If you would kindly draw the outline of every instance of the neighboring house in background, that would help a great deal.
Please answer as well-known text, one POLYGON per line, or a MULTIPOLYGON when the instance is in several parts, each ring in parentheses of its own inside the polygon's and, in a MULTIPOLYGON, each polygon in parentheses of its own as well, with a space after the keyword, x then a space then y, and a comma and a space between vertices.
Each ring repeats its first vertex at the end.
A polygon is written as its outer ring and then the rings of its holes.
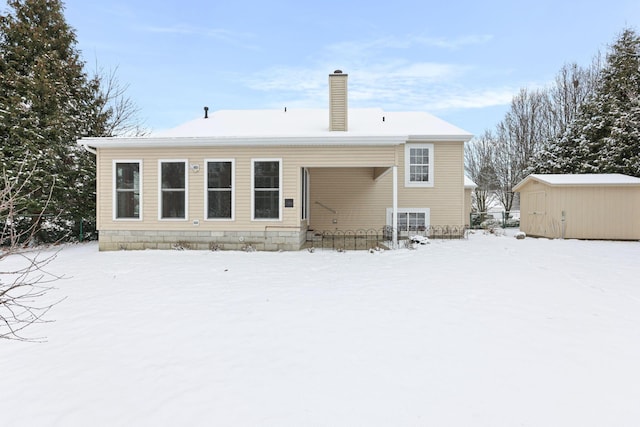
POLYGON ((226 249, 237 249, 249 244, 259 250, 297 250, 305 243, 308 229, 317 232, 343 230, 393 229, 393 239, 412 230, 428 230, 433 226, 464 227, 468 222, 463 161, 464 145, 473 135, 429 114, 420 112, 386 112, 380 109, 349 109, 347 99, 347 75, 338 70, 329 76, 329 109, 303 109, 218 111, 195 120, 168 131, 138 138, 83 138, 78 143, 97 155, 97 223, 100 250, 167 248, 178 242, 188 242, 191 247, 204 248, 216 245, 226 249))
POLYGON ((520 192, 520 229, 528 235, 552 238, 640 240, 640 178, 619 174, 534 174, 527 177, 515 186, 514 191, 520 192))
POLYGON ((470 177, 464 176, 465 202, 465 216, 466 220, 465 224, 471 225, 470 218, 471 220, 471 215, 473 208, 473 201, 472 194, 477 186, 477 185, 470 177))

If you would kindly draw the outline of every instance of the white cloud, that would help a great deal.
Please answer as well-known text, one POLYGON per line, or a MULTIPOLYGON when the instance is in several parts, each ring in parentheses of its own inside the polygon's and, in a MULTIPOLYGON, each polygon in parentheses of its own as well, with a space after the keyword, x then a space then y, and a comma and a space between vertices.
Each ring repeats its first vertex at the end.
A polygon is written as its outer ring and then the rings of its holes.
POLYGON ((493 36, 489 35, 469 35, 450 39, 444 38, 422 37, 418 36, 414 38, 414 43, 423 45, 449 49, 458 49, 466 46, 483 44, 487 43, 493 39, 493 36))
POLYGON ((387 50, 391 49, 396 50, 403 50, 415 47, 433 47, 441 49, 454 50, 459 49, 466 46, 484 44, 490 42, 494 36, 488 35, 469 35, 452 38, 438 37, 431 37, 409 34, 401 37, 395 36, 389 36, 372 39, 367 39, 335 43, 327 46, 325 49, 333 55, 352 57, 358 57, 371 55, 374 51, 387 50))
POLYGON ((440 48, 453 49, 466 45, 485 43, 491 40, 491 36, 477 36, 471 35, 452 39, 417 37, 383 37, 368 41, 347 41, 329 45, 306 66, 279 66, 260 71, 240 82, 253 90, 274 94, 278 99, 273 104, 303 107, 325 107, 328 99, 327 79, 329 73, 338 68, 349 74, 349 102, 351 107, 379 107, 389 110, 415 110, 436 112, 446 110, 481 108, 509 104, 516 89, 501 85, 494 86, 485 84, 478 88, 474 78, 478 69, 473 65, 463 63, 414 61, 397 57, 397 50, 417 45, 426 45, 440 48))
POLYGON ((169 34, 212 38, 239 45, 241 45, 246 48, 254 48, 256 47, 245 42, 253 37, 250 33, 235 32, 219 28, 209 28, 183 24, 177 24, 170 26, 144 26, 137 28, 140 30, 145 32, 161 34, 169 34))
MULTIPOLYGON (((479 108, 509 104, 517 89, 501 86, 497 87, 471 88, 467 85, 459 83, 473 68, 451 64, 429 63, 409 63, 398 61, 394 63, 372 64, 365 66, 355 66, 343 69, 350 74, 349 85, 349 102, 352 107, 380 107, 389 110, 419 110, 435 112, 445 110, 479 108)), ((326 65, 317 68, 289 67, 278 67, 259 72, 243 82, 249 88, 263 92, 272 92, 281 98, 274 102, 279 105, 286 101, 287 105, 302 107, 325 107, 328 96, 327 82, 328 74, 334 70, 326 65)))
POLYGON ((467 91, 455 93, 449 93, 427 104, 428 109, 432 111, 456 109, 472 109, 506 105, 510 103, 516 91, 514 88, 503 87, 501 88, 494 88, 472 91, 467 91))

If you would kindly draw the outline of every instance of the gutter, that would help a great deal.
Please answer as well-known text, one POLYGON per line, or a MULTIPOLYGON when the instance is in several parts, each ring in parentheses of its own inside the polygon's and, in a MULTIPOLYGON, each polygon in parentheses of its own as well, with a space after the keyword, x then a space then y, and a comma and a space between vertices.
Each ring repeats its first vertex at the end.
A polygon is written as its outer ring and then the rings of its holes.
POLYGON ((97 148, 134 148, 191 147, 268 146, 391 146, 404 144, 408 139, 408 135, 334 135, 330 136, 267 136, 263 137, 253 136, 228 136, 206 137, 150 137, 118 138, 114 137, 94 138, 84 138, 77 142, 85 147, 89 144, 97 148))
POLYGON ((94 148, 89 147, 88 142, 84 142, 78 141, 78 145, 81 145, 86 151, 95 155, 97 155, 97 150, 94 148))

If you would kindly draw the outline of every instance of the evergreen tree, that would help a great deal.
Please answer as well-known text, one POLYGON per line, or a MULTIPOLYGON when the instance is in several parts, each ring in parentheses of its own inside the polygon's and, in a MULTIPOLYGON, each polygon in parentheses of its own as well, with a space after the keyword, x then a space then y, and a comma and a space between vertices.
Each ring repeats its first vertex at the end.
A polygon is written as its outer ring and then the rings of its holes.
POLYGON ((640 176, 640 38, 632 29, 625 29, 611 48, 605 65, 601 72, 592 97, 582 105, 576 118, 561 137, 549 144, 537 157, 535 171, 550 173, 622 173, 634 176, 640 176))
POLYGON ((99 81, 88 79, 83 69, 84 64, 76 47, 77 42, 74 31, 65 21, 62 0, 8 0, 10 12, 0 17, 0 141, 1 147, 0 164, 9 179, 18 182, 30 174, 27 188, 29 196, 21 201, 20 208, 26 222, 37 220, 38 213, 43 211, 50 216, 45 219, 51 235, 42 239, 62 237, 56 232, 65 233, 77 228, 80 218, 95 218, 95 159, 77 148, 76 140, 83 136, 100 134, 104 119, 101 115, 99 81))
POLYGON ((640 107, 639 103, 640 93, 640 36, 630 29, 626 29, 612 48, 612 52, 608 57, 608 66, 603 70, 601 104, 606 114, 602 119, 596 120, 596 124, 608 131, 604 136, 600 145, 606 155, 599 162, 600 172, 610 172, 621 173, 640 177, 640 107))

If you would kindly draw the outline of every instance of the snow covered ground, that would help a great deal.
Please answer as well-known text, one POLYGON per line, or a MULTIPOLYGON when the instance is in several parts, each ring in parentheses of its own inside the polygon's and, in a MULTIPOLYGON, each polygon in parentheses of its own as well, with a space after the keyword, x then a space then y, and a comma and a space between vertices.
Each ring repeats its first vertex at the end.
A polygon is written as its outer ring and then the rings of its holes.
MULTIPOLYGON (((68 297, 48 314, 56 323, 37 325, 26 332, 32 336, 47 335, 46 344, 0 341, 0 426, 344 426, 640 426, 640 243, 549 240, 488 235, 478 232, 467 241, 434 241, 415 250, 404 249, 379 253, 322 251, 287 253, 182 251, 98 252, 95 244, 65 246, 49 270, 68 276, 49 297, 68 297)), ((18 260, 13 257, 0 263, 0 270, 8 270, 18 260)))

